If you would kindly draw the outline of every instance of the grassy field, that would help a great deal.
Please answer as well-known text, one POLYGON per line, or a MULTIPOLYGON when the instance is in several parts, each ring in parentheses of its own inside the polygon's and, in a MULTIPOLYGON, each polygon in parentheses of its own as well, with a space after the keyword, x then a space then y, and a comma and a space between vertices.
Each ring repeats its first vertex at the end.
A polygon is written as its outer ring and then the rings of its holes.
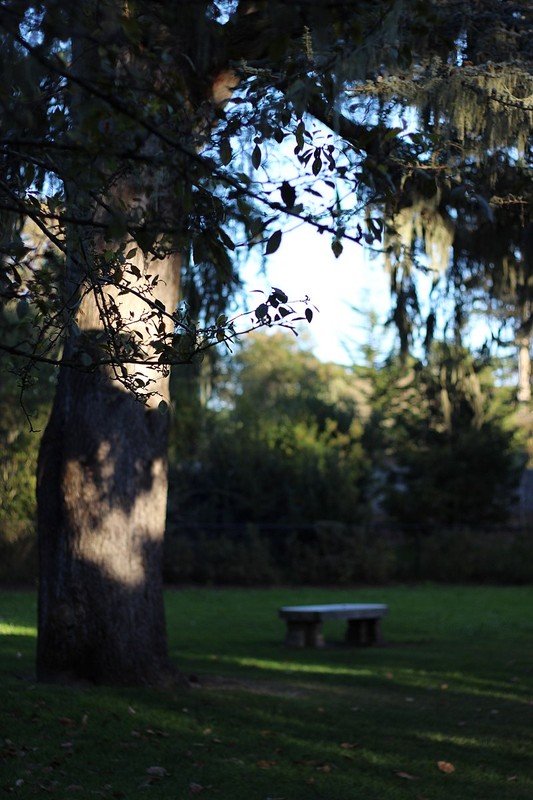
POLYGON ((148 798, 186 800, 198 796, 210 800, 532 800, 533 787, 533 588, 465 588, 421 586, 350 591, 322 589, 228 590, 190 589, 166 593, 170 651, 181 670, 192 678, 190 686, 171 690, 53 687, 35 684, 32 673, 35 644, 35 595, 28 592, 0 592, 0 792, 18 798, 148 798), (350 602, 387 602, 391 609, 383 627, 385 647, 349 649, 341 645, 342 623, 329 623, 324 630, 331 644, 323 650, 288 650, 283 644, 284 627, 276 612, 283 603, 350 602))

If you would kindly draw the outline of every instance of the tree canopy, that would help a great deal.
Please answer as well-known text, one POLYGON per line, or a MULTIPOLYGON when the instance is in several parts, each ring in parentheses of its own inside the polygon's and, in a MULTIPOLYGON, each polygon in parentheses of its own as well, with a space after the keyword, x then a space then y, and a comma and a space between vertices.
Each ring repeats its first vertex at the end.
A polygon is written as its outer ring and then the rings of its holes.
MULTIPOLYGON (((103 326, 97 350, 83 331, 69 359, 85 370, 103 364, 164 365, 183 361, 208 344, 233 338, 234 328, 224 313, 224 302, 238 282, 238 264, 254 247, 267 256, 278 248, 286 219, 304 220, 329 236, 336 256, 347 238, 385 251, 397 305, 394 317, 406 349, 416 304, 413 262, 437 271, 450 266, 456 292, 477 290, 503 304, 513 303, 522 328, 529 327, 530 168, 532 108, 532 12, 528 3, 498 0, 470 4, 459 0, 357 3, 317 0, 288 4, 273 0, 233 3, 102 2, 75 9, 59 0, 37 3, 18 0, 1 6, 2 66, 6 81, 0 104, 1 118, 2 303, 16 303, 20 329, 15 343, 2 344, 15 355, 56 362, 58 339, 69 325, 76 332, 76 313, 85 294, 94 294, 103 326), (157 259, 173 251, 184 255, 190 306, 164 309, 157 297, 157 259), (67 257, 69 225, 80 238, 86 228, 99 231, 98 258, 89 268, 79 246, 75 261, 67 257), (136 319, 123 319, 120 298, 125 294, 140 296, 136 319), (52 265, 66 260, 71 279, 67 289, 58 287, 52 265), (154 270, 140 277, 139 252, 154 262, 154 270), (137 172, 126 201, 120 175, 137 172), (198 325, 198 294, 207 305, 202 329, 198 325), (281 177, 276 166, 280 154, 291 163, 281 177)), ((134 369, 128 371, 130 389, 145 389, 146 377, 134 369)), ((259 304, 255 322, 267 321, 268 304, 259 304)), ((114 377, 126 380, 123 368, 114 377)), ((274 296, 278 318, 280 299, 274 296)))

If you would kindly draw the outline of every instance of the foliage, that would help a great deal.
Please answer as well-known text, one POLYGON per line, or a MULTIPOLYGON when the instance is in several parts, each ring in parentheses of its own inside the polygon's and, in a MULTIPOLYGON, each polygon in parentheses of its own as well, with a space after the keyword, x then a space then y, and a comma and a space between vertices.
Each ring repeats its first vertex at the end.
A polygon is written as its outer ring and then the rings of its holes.
MULTIPOLYGON (((2 375, 0 386, 0 580, 11 582, 33 581, 36 575, 35 490, 38 450, 41 430, 45 423, 54 388, 54 376, 49 368, 41 366, 38 375, 20 374, 10 355, 0 352, 0 371, 2 375)), ((12 338, 13 330, 8 312, 0 315, 0 335, 4 343, 8 344, 12 338)))
POLYGON ((256 526, 249 524, 235 536, 235 527, 227 529, 218 527, 200 526, 188 530, 187 526, 183 526, 182 532, 170 532, 165 541, 164 568, 164 578, 170 584, 181 584, 253 586, 272 585, 279 582, 281 575, 280 565, 274 560, 272 552, 272 543, 268 537, 262 536, 256 526))
POLYGON ((430 339, 436 327, 452 326, 459 344, 473 312, 496 318, 495 342, 514 346, 531 333, 531 260, 529 256, 531 233, 531 134, 532 112, 530 99, 533 86, 530 72, 532 8, 519 4, 492 2, 481 4, 459 3, 449 7, 449 32, 455 39, 455 51, 444 58, 435 36, 433 53, 420 65, 416 80, 399 79, 397 71, 383 76, 379 86, 382 97, 394 102, 387 118, 404 109, 404 120, 414 111, 421 126, 411 139, 426 155, 426 162, 399 181, 397 194, 384 199, 384 245, 396 305, 392 317, 400 334, 404 359, 412 347, 417 328, 423 327, 420 309, 421 273, 430 273, 433 281, 425 334, 430 339))
POLYGON ((236 331, 222 310, 238 280, 236 266, 254 248, 267 256, 279 247, 287 221, 304 221, 331 236, 332 250, 338 256, 346 239, 396 250, 393 283, 398 305, 396 317, 402 334, 416 305, 406 302, 416 289, 408 262, 417 240, 430 256, 439 231, 454 223, 457 243, 468 233, 467 262, 480 262, 475 232, 486 223, 506 228, 503 214, 530 208, 528 182, 531 79, 531 10, 528 3, 388 2, 359 3, 356 15, 350 3, 314 0, 304 3, 219 4, 197 0, 190 9, 165 3, 91 3, 88 8, 98 57, 87 47, 84 17, 76 6, 55 0, 35 5, 21 0, 1 8, 2 68, 13 91, 2 98, 2 299, 17 303, 22 314, 29 303, 36 307, 41 335, 29 348, 21 340, 13 352, 37 361, 56 358, 49 349, 67 328, 77 333, 76 310, 89 295, 97 302, 103 328, 95 346, 84 330, 69 361, 82 369, 130 363, 127 379, 119 368, 113 374, 138 393, 148 392, 141 364, 164 370, 217 342, 232 341, 236 331), (69 252, 67 294, 51 291, 24 238, 27 220, 47 237, 55 252, 69 252), (177 253, 184 254, 192 310, 162 307, 157 296, 157 260, 177 253), (413 236, 396 245, 393 240, 403 212, 417 216, 413 236), (143 302, 134 321, 121 312, 133 294, 143 302), (87 229, 99 235, 95 260, 86 254, 87 229), (291 152, 290 167, 278 178, 272 167, 291 152), (413 107, 419 112, 418 131, 406 121, 413 107), (199 301, 208 317, 198 326, 199 301))
POLYGON ((441 800, 502 799, 529 800, 533 790, 530 767, 531 663, 531 589, 440 587, 428 585, 356 591, 323 589, 247 591, 183 590, 166 594, 170 646, 189 679, 169 690, 35 685, 32 679, 32 660, 35 643, 35 596, 29 593, 1 593, 0 714, 9 735, 1 739, 2 790, 25 800, 39 793, 141 797, 157 798, 218 795, 223 800, 275 797, 304 798, 314 794, 348 800, 359 794, 370 800, 397 800, 418 795, 441 800), (362 602, 386 602, 391 610, 383 625, 388 646, 354 650, 340 646, 342 627, 332 622, 325 627, 326 638, 335 644, 322 650, 286 649, 283 645, 284 626, 277 616, 279 606, 323 602, 349 602, 356 598, 362 602), (453 764, 454 773, 441 772, 437 762, 453 764))
POLYGON ((313 523, 321 519, 350 523, 369 518, 381 507, 398 521, 420 525, 482 525, 506 518, 511 510, 524 459, 524 444, 514 415, 515 407, 508 389, 495 389, 496 365, 462 347, 434 341, 426 363, 413 361, 408 367, 392 359, 383 367, 374 362, 354 370, 319 363, 285 336, 256 337, 229 363, 227 375, 218 375, 216 392, 202 427, 195 418, 195 448, 191 452, 186 432, 180 429, 179 438, 185 448, 185 461, 177 454, 178 466, 174 484, 183 499, 172 499, 182 509, 197 510, 191 515, 181 509, 178 519, 215 523, 313 523), (198 442, 198 430, 203 430, 203 445, 198 442), (194 475, 194 483, 187 484, 187 475, 194 475))
MULTIPOLYGON (((445 581, 462 574, 464 580, 521 581, 528 572, 521 552, 526 543, 511 533, 490 534, 491 525, 513 510, 513 493, 522 463, 522 447, 517 435, 508 390, 495 390, 493 368, 467 352, 436 342, 428 365, 415 363, 407 369, 392 360, 381 367, 376 361, 355 370, 320 362, 306 349, 301 349, 292 335, 254 335, 229 361, 215 361, 210 373, 207 363, 187 365, 174 376, 171 407, 170 488, 164 574, 167 581, 249 585, 289 582, 372 583, 426 577, 445 581), (375 524, 385 511, 403 526, 408 540, 375 524), (449 525, 463 525, 455 532, 449 525)), ((3 476, 7 478, 2 507, 3 578, 7 580, 35 580, 34 475, 38 437, 30 432, 15 399, 15 379, 3 388, 4 449, 2 459, 3 476)), ((45 401, 42 383, 35 385, 35 406, 45 401)))
POLYGON ((343 368, 321 363, 308 351, 299 349, 288 335, 253 336, 225 367, 225 375, 219 376, 209 408, 193 420, 188 435, 178 406, 175 432, 172 437, 174 458, 170 495, 170 527, 189 522, 229 524, 255 522, 266 523, 301 524, 322 519, 353 521, 364 515, 365 501, 364 488, 367 475, 367 459, 361 445, 363 430, 359 406, 362 389, 343 368))
POLYGON ((506 518, 511 509, 524 460, 523 447, 513 417, 513 405, 508 402, 499 406, 489 365, 461 348, 442 342, 435 344, 426 364, 414 361, 407 365, 392 362, 375 375, 375 395, 372 402, 372 415, 366 432, 365 447, 376 455, 375 472, 383 509, 399 522, 424 528, 437 524, 481 526, 506 518))

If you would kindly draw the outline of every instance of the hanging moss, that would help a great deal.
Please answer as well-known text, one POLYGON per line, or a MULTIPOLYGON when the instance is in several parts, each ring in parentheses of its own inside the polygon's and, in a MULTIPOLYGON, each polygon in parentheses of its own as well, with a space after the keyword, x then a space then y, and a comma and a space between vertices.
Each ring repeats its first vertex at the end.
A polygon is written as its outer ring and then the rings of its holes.
POLYGON ((445 64, 440 58, 434 58, 423 67, 419 66, 411 78, 391 76, 382 80, 379 85, 379 94, 389 100, 396 100, 416 108, 422 128, 430 125, 443 135, 457 140, 471 152, 478 152, 482 149, 491 150, 498 147, 516 147, 520 154, 525 153, 533 124, 533 75, 520 63, 488 63, 478 66, 445 64))
POLYGON ((429 65, 423 80, 416 83, 415 102, 421 113, 431 112, 436 128, 456 137, 460 142, 476 151, 483 147, 489 150, 503 146, 516 147, 521 155, 525 151, 533 124, 533 75, 528 74, 522 65, 511 63, 488 63, 479 67, 470 66, 450 67, 442 64, 438 59, 429 65))
POLYGON ((428 268, 438 275, 445 271, 449 264, 450 250, 453 243, 454 233, 453 223, 443 212, 440 206, 441 191, 438 187, 432 198, 411 191, 411 203, 403 208, 393 216, 386 238, 386 267, 390 271, 399 260, 405 265, 409 262, 416 243, 421 244, 428 263, 428 268))

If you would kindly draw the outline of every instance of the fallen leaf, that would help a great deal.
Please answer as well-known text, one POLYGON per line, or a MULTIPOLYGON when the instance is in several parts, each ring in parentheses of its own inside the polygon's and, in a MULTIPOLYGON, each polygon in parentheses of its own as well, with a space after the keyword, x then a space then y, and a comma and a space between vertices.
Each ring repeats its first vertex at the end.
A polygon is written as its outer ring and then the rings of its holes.
POLYGON ((316 770, 323 773, 331 773, 332 769, 331 765, 327 764, 316 766, 316 770))
POLYGON ((193 782, 192 781, 189 785, 189 789, 192 794, 200 794, 206 787, 200 784, 193 782))
POLYGON ((157 766, 153 766, 146 769, 146 774, 153 776, 160 777, 164 777, 169 775, 168 771, 165 768, 157 766))
POLYGON ((339 746, 343 749, 354 749, 358 747, 358 743, 342 742, 339 746))
POLYGON ((255 765, 263 769, 267 769, 275 765, 276 763, 275 761, 261 760, 255 763, 257 764, 255 765))
POLYGON ((455 772, 455 768, 453 764, 449 762, 443 761, 438 761, 437 763, 438 769, 442 772, 446 774, 450 774, 454 772, 455 772))
POLYGON ((403 779, 410 780, 418 780, 418 777, 411 774, 403 771, 400 771, 395 773, 397 776, 403 779))

